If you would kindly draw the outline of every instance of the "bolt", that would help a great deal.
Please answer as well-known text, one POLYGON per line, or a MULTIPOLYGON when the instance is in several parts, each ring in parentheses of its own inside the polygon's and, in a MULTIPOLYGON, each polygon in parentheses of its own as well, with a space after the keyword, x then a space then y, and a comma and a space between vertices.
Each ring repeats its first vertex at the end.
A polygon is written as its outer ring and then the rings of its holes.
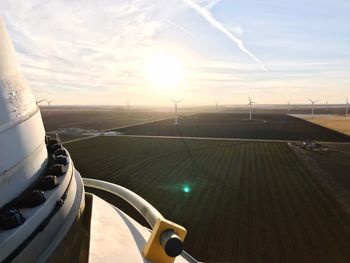
POLYGON ((48 147, 49 152, 52 153, 60 149, 62 149, 62 145, 57 143, 55 144, 53 144, 48 147))
POLYGON ((64 165, 64 166, 68 164, 68 158, 62 155, 58 155, 60 156, 56 156, 55 160, 54 158, 54 163, 56 164, 60 164, 64 165))
POLYGON ((40 189, 45 191, 50 190, 54 188, 58 185, 57 177, 53 175, 47 175, 42 178, 39 183, 39 187, 40 189))
POLYGON ((1 228, 6 230, 11 229, 23 224, 25 221, 25 219, 19 209, 10 209, 0 213, 0 224, 1 228))
POLYGON ((63 155, 63 156, 67 156, 68 155, 66 151, 67 150, 64 150, 61 146, 61 149, 57 149, 54 153, 56 156, 63 155))
POLYGON ((60 176, 61 176, 66 173, 65 172, 64 165, 60 164, 54 164, 50 167, 49 172, 51 175, 60 176))
POLYGON ((48 141, 47 146, 49 146, 50 148, 51 145, 58 144, 58 140, 57 139, 49 138, 48 141))
POLYGON ((22 203, 24 207, 31 208, 40 205, 45 202, 46 199, 44 195, 44 192, 40 190, 34 190, 29 193, 23 198, 22 203))

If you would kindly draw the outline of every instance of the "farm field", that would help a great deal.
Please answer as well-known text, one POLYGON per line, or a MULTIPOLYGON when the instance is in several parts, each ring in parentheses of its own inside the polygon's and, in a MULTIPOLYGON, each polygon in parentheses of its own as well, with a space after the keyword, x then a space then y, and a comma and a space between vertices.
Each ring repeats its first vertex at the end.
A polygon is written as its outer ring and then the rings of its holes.
MULTIPOLYGON (((291 105, 289 109, 287 105, 260 105, 253 107, 253 111, 261 113, 282 114, 311 114, 311 109, 310 105, 291 105)), ((316 105, 314 109, 314 114, 326 114, 341 115, 345 115, 346 109, 345 105, 341 105, 328 105, 328 108, 325 107, 325 105, 316 105)), ((247 113, 248 111, 247 106, 245 105, 243 106, 237 106, 229 107, 231 106, 221 107, 221 111, 225 112, 236 113, 247 113)))
POLYGON ((257 113, 253 115, 254 120, 250 121, 247 113, 203 113, 180 118, 180 125, 174 126, 174 120, 170 119, 116 130, 119 132, 129 135, 148 135, 190 137, 204 137, 227 138, 250 139, 281 140, 304 140, 309 139, 321 141, 350 142, 350 137, 335 131, 311 123, 304 120, 280 113, 257 113))
POLYGON ((185 249, 199 260, 207 262, 348 262, 350 258, 350 221, 348 216, 337 204, 333 197, 322 187, 289 146, 285 143, 247 142, 210 140, 109 137, 98 137, 88 140, 71 143, 66 145, 72 156, 76 166, 83 176, 109 181, 126 187, 136 192, 150 202, 167 218, 185 226, 189 230, 185 243, 185 249))
POLYGON ((170 111, 157 111, 153 110, 143 111, 130 111, 128 112, 124 110, 102 109, 82 108, 76 109, 61 107, 57 107, 53 110, 42 110, 41 112, 46 132, 49 134, 53 134, 58 133, 62 141, 66 141, 79 138, 88 137, 88 135, 83 134, 84 130, 90 132, 96 132, 123 126, 167 118, 172 118, 175 114, 170 111), (82 129, 77 131, 70 131, 67 129, 82 129))
POLYGON ((330 190, 339 203, 350 216, 350 144, 330 144, 325 145, 329 149, 326 151, 308 151, 300 149, 295 151, 300 158, 305 160, 304 164, 307 166, 325 187, 330 190))
POLYGON ((49 132, 56 130, 60 128, 69 128, 76 127, 84 129, 89 129, 104 130, 119 126, 121 126, 143 121, 152 120, 159 118, 164 118, 173 117, 173 112, 160 112, 144 111, 140 112, 136 111, 129 111, 131 112, 108 110, 104 111, 88 110, 76 110, 62 111, 59 110, 55 111, 41 111, 46 131, 49 132))
POLYGON ((300 118, 304 119, 310 122, 330 129, 346 134, 350 136, 350 117, 348 116, 343 116, 321 115, 323 116, 300 115, 300 118))

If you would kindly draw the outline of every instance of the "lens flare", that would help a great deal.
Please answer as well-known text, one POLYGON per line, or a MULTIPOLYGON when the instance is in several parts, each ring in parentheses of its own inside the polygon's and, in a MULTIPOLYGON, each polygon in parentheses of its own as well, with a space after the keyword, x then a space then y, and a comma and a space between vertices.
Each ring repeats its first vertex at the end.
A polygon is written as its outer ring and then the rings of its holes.
POLYGON ((182 191, 185 193, 189 193, 191 190, 190 186, 189 185, 185 185, 182 187, 182 191))

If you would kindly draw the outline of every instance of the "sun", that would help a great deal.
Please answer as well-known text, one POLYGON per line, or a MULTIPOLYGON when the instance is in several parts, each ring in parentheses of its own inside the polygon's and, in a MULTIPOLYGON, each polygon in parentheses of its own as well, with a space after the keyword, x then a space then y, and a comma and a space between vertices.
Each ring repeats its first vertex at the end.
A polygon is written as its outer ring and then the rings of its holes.
POLYGON ((180 88, 184 80, 184 69, 183 65, 179 59, 174 55, 170 53, 164 52, 158 52, 152 55, 148 60, 146 64, 147 77, 154 86, 161 89, 171 89, 180 88))

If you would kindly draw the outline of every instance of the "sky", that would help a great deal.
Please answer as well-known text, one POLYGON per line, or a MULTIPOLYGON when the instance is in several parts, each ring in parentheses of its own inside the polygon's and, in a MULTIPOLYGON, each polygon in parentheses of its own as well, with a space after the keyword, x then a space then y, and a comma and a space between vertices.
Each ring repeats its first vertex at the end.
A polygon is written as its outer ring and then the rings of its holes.
POLYGON ((307 103, 307 97, 327 103, 344 103, 346 97, 350 97, 350 1, 346 0, 186 0, 147 1, 101 0, 0 0, 0 15, 4 20, 19 57, 23 72, 36 98, 47 98, 57 105, 119 105, 130 99, 132 105, 166 105, 170 103, 169 98, 184 99, 183 104, 208 105, 218 101, 222 104, 248 104, 248 95, 255 101, 262 104, 307 103))

